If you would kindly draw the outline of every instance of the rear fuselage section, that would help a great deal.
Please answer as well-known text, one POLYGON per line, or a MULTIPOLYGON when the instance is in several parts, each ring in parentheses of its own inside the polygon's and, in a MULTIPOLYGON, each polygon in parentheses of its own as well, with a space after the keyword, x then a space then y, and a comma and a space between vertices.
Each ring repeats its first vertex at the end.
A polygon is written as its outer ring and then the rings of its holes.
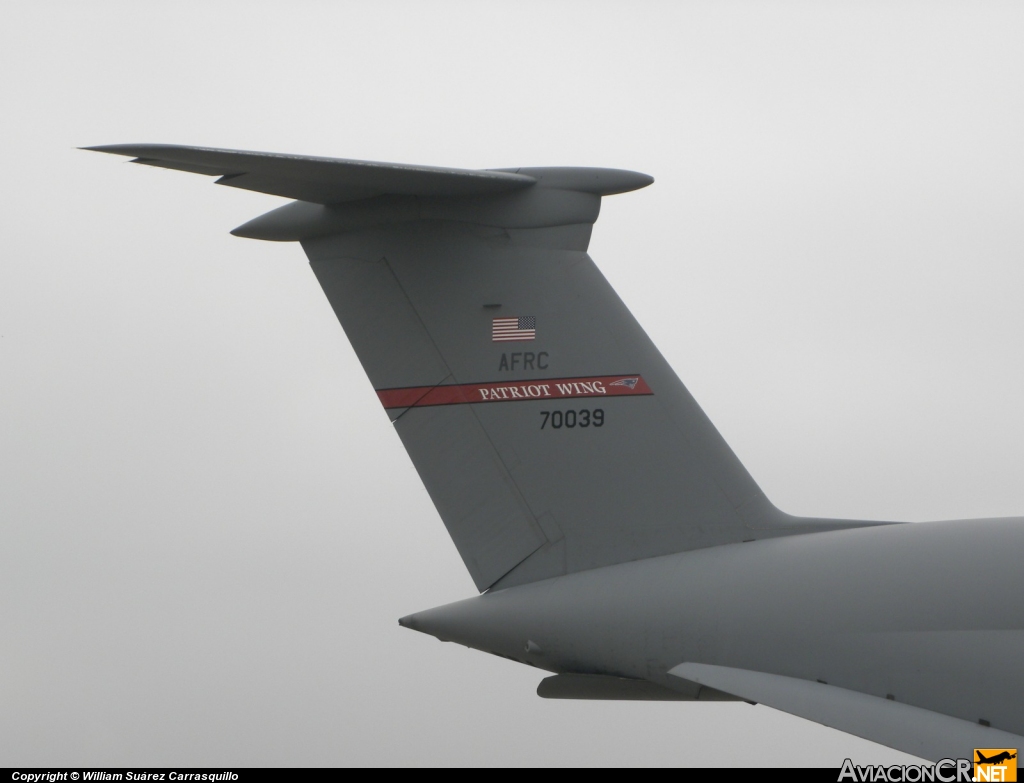
POLYGON ((554 672, 577 672, 647 679, 670 688, 680 685, 667 671, 681 662, 707 663, 819 681, 1024 734, 1024 571, 1019 567, 1024 549, 1024 518, 1005 518, 868 527, 727 545, 600 568, 483 595, 404 618, 402 624, 441 638, 518 660, 554 672))

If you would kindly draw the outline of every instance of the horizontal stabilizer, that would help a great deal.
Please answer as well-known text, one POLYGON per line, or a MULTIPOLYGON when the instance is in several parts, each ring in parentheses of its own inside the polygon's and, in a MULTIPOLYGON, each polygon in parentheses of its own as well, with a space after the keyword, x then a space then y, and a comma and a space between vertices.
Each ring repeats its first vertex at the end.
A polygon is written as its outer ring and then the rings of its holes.
POLYGON ((333 204, 388 194, 420 196, 460 196, 493 194, 517 190, 535 184, 535 178, 508 172, 467 170, 283 154, 155 144, 127 144, 90 147, 84 149, 134 157, 136 163, 221 177, 220 184, 321 204, 333 204))
POLYGON ((973 758, 974 748, 1017 747, 1024 745, 1024 738, 1004 731, 895 701, 822 683, 773 674, 698 663, 683 663, 670 670, 670 675, 723 691, 902 751, 932 761, 948 758, 973 758))
POLYGON ((608 195, 644 187, 654 181, 646 175, 612 169, 563 167, 522 170, 472 170, 270 153, 160 144, 124 144, 87 147, 83 149, 133 157, 135 163, 219 177, 217 183, 323 205, 331 205, 383 196, 458 197, 477 197, 513 192, 539 184, 543 187, 578 191, 600 195, 608 195))

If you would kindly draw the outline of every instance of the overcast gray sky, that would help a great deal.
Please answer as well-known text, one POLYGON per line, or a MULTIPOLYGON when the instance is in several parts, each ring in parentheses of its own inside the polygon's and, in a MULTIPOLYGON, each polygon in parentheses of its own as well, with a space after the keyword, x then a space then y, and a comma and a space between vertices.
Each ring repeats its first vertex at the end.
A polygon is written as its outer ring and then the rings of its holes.
POLYGON ((534 696, 540 672, 397 627, 397 617, 475 594, 474 587, 297 245, 237 240, 227 232, 282 200, 215 186, 203 177, 134 166, 74 147, 119 142, 171 142, 462 167, 577 165, 624 167, 653 174, 654 187, 605 200, 590 253, 775 504, 796 514, 917 521, 1024 513, 1024 144, 1024 7, 1019 3, 527 3, 4 3, 0 40, 0 765, 602 764, 836 765, 910 758, 758 705, 549 702, 534 696))

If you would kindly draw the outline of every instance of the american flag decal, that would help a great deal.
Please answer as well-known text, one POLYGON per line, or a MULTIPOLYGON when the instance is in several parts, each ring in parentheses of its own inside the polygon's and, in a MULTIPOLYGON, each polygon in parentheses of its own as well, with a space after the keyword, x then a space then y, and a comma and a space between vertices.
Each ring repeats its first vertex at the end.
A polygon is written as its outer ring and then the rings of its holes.
POLYGON ((493 318, 492 323, 492 341, 499 342, 522 341, 533 341, 536 337, 536 316, 520 316, 518 317, 509 317, 493 318))

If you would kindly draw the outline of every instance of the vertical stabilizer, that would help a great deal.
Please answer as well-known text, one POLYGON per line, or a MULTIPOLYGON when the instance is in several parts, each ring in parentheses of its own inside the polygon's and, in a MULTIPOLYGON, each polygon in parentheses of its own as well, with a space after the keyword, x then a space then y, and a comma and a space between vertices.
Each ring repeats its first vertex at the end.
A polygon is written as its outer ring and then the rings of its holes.
POLYGON ((472 171, 157 145, 121 145, 100 150, 138 157, 135 162, 221 177, 223 184, 301 199, 234 230, 240 236, 302 243, 316 275, 479 589, 499 588, 631 560, 759 538, 866 524, 793 519, 773 507, 585 252, 602 197, 643 187, 653 180, 645 175, 612 169, 558 168, 472 171))

